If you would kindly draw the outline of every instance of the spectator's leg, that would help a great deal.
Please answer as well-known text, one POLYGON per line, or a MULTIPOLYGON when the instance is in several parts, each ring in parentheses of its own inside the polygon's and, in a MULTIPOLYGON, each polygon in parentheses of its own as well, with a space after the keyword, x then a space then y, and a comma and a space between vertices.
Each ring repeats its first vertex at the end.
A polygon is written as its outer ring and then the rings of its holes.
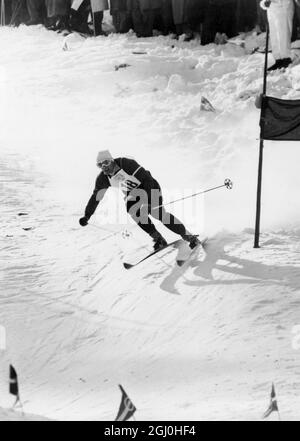
POLYGON ((148 9, 143 11, 142 12, 143 32, 142 36, 145 37, 149 37, 153 36, 153 28, 155 16, 155 11, 153 10, 148 9))
POLYGON ((102 29, 102 25, 104 14, 103 10, 98 12, 96 12, 93 14, 93 18, 94 24, 95 34, 96 36, 104 34, 103 33, 102 29))
POLYGON ((91 0, 84 0, 82 4, 80 6, 78 10, 71 10, 71 27, 76 31, 89 34, 91 33, 89 28, 88 25, 88 17, 91 10, 90 1, 91 0))
POLYGON ((133 28, 137 36, 140 37, 144 36, 144 26, 143 17, 138 0, 134 0, 131 12, 132 20, 133 24, 133 28))
POLYGON ((44 22, 45 8, 45 6, 41 0, 27 0, 27 6, 29 14, 30 17, 28 23, 27 21, 27 25, 33 25, 40 24, 44 22))
POLYGON ((119 12, 120 16, 120 33, 127 33, 133 26, 133 25, 130 12, 125 11, 121 11, 119 12))
POLYGON ((173 19, 172 5, 172 1, 170 0, 162 0, 161 19, 162 17, 162 31, 164 35, 168 35, 170 32, 174 32, 175 30, 173 19))
POLYGON ((227 35, 227 37, 231 38, 237 35, 236 16, 236 4, 237 4, 236 0, 234 0, 231 2, 226 4, 219 7, 219 19, 220 27, 218 31, 227 35))
POLYGON ((217 30, 217 20, 218 6, 210 4, 209 4, 206 12, 201 35, 201 44, 204 45, 214 42, 215 37, 217 30))

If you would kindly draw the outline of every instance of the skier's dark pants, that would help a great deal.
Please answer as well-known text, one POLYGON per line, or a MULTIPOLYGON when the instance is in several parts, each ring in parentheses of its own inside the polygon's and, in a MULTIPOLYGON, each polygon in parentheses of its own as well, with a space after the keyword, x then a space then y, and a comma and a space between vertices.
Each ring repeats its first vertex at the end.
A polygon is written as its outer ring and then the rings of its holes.
POLYGON ((156 219, 161 221, 167 228, 176 234, 182 236, 186 234, 186 230, 183 224, 173 215, 167 212, 164 207, 154 208, 163 204, 163 199, 160 188, 151 190, 151 195, 145 192, 142 196, 138 196, 132 200, 127 201, 126 206, 127 211, 141 229, 142 229, 152 237, 157 231, 149 216, 150 215, 156 219))

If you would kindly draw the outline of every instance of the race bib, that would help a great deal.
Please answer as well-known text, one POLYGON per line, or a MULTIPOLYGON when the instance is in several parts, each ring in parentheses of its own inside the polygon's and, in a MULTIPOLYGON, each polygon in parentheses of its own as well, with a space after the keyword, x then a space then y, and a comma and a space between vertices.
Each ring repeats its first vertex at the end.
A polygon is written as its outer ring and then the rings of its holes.
POLYGON ((141 183, 135 176, 127 174, 124 170, 120 169, 113 177, 109 177, 109 180, 112 187, 120 188, 122 192, 126 195, 131 191, 139 187, 141 183))

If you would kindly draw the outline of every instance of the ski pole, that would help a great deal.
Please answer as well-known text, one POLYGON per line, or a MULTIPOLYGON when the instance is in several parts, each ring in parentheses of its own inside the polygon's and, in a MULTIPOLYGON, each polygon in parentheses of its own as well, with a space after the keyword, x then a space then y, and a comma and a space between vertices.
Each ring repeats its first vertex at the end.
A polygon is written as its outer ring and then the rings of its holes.
POLYGON ((121 231, 112 232, 111 230, 106 228, 102 226, 99 226, 94 224, 88 223, 88 225, 93 227, 95 229, 101 230, 111 234, 106 235, 102 240, 105 240, 111 237, 118 236, 116 235, 121 234, 123 238, 129 237, 131 233, 127 230, 126 229, 121 231))
POLYGON ((232 189, 233 187, 233 182, 229 179, 225 179, 224 184, 219 186, 214 187, 203 191, 199 192, 183 198, 172 201, 168 203, 157 206, 152 208, 152 210, 156 209, 173 204, 178 202, 181 201, 192 198, 196 196, 210 192, 217 189, 225 187, 228 189, 232 189))

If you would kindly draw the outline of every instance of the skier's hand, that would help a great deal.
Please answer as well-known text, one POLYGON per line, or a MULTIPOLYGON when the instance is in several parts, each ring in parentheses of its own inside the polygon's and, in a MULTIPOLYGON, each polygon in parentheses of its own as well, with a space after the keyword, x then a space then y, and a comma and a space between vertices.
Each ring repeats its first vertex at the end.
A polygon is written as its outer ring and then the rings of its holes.
POLYGON ((79 222, 82 227, 87 226, 88 224, 88 218, 84 217, 80 218, 79 222))

